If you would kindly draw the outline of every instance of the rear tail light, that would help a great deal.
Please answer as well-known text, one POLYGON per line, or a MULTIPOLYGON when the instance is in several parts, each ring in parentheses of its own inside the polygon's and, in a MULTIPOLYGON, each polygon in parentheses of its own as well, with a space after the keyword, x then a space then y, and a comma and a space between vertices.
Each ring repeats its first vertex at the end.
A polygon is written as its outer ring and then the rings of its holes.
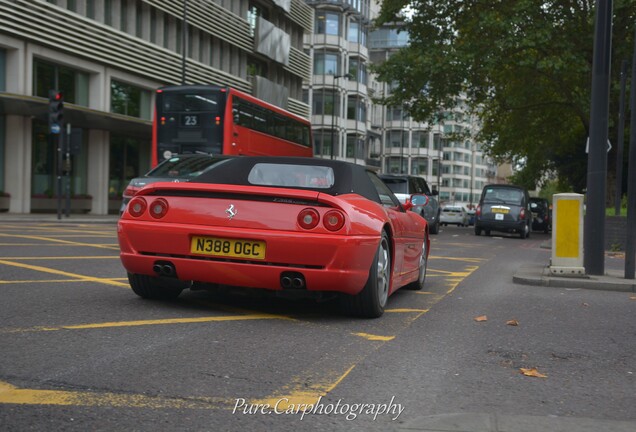
POLYGON ((297 219, 298 223, 302 228, 307 229, 311 229, 317 226, 320 220, 320 216, 318 212, 314 209, 310 208, 307 208, 302 210, 299 214, 297 219))
POLYGON ((519 214, 519 218, 521 219, 525 219, 526 215, 526 213, 525 209, 521 209, 519 214))
POLYGON ((340 229, 344 226, 345 219, 343 213, 337 210, 329 210, 325 215, 323 219, 323 224, 327 230, 332 231, 336 231, 340 229))
POLYGON ((150 206, 150 211, 149 211, 151 216, 158 219, 164 217, 168 210, 168 204, 166 200, 162 198, 160 198, 153 201, 150 206))
POLYGON ((128 203, 127 208, 128 212, 134 217, 140 217, 145 211, 147 207, 147 204, 145 199, 141 197, 138 197, 133 199, 128 203))
POLYGON ((128 185, 124 191, 122 195, 123 195, 123 198, 132 198, 141 188, 130 185, 128 185))
POLYGON ((475 213, 476 216, 481 216, 481 207, 479 204, 476 208, 475 213))

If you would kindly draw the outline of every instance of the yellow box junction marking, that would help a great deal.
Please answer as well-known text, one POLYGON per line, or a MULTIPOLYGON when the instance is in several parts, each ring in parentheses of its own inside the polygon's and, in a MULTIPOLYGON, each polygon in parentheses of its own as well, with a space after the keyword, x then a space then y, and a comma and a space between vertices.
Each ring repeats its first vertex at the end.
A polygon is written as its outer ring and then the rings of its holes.
POLYGON ((119 250, 119 245, 107 245, 76 242, 65 240, 48 237, 25 235, 12 235, 0 233, 0 237, 11 238, 20 238, 34 240, 39 240, 49 242, 62 244, 70 246, 79 246, 100 248, 114 250, 119 250))
POLYGON ((22 268, 47 273, 54 274, 66 277, 74 278, 86 282, 94 282, 103 284, 129 288, 129 284, 120 282, 110 278, 101 278, 82 275, 63 271, 44 267, 14 262, 0 259, 0 264, 22 268))

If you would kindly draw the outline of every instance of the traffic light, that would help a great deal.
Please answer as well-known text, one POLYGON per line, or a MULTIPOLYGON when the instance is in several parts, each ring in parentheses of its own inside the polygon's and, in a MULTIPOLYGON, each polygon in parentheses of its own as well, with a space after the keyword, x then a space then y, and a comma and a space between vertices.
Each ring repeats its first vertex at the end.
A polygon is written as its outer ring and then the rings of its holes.
POLYGON ((49 90, 49 129, 50 133, 57 134, 61 133, 63 122, 63 93, 56 90, 49 90))

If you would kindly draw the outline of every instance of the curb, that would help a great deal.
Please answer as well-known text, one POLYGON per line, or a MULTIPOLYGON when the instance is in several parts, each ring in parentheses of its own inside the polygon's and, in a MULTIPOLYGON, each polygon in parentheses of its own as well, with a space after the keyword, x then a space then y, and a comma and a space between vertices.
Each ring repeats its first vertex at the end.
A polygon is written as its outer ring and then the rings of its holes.
POLYGON ((621 277, 618 271, 609 271, 603 276, 557 276, 551 274, 548 266, 536 266, 532 267, 521 268, 513 277, 513 282, 518 284, 562 288, 577 288, 612 291, 627 292, 636 292, 636 280, 629 280, 621 277))

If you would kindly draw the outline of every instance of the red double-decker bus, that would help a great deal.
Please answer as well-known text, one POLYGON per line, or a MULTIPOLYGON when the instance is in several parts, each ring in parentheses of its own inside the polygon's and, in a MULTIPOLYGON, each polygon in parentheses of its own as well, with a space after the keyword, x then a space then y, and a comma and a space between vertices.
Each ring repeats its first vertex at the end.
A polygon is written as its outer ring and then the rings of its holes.
POLYGON ((152 139, 152 167, 176 154, 197 153, 244 155, 313 156, 313 145, 311 125, 308 120, 232 88, 209 85, 178 85, 159 88, 156 92, 156 99, 152 139))

